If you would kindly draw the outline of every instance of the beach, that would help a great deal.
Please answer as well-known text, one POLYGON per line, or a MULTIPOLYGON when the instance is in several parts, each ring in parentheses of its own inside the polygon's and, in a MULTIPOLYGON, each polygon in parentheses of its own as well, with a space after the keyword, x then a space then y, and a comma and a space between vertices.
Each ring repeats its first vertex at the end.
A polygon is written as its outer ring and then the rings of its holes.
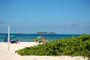
POLYGON ((79 56, 75 57, 67 56, 21 56, 14 52, 17 50, 27 47, 37 45, 40 43, 32 42, 20 42, 16 44, 17 43, 13 44, 10 44, 10 49, 8 52, 8 43, 2 42, 0 44, 0 60, 88 60, 86 59, 88 58, 84 59, 83 57, 79 56))

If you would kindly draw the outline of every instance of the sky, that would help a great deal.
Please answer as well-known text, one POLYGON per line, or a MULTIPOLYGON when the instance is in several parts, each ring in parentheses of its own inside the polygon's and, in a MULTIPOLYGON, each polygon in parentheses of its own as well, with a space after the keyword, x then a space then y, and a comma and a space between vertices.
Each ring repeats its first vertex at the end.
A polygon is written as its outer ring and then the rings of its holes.
POLYGON ((90 34, 90 0, 0 0, 0 33, 6 33, 7 31, 7 25, 10 25, 11 27, 11 33, 28 33, 45 32, 55 32, 59 34, 81 34, 85 33, 90 34))

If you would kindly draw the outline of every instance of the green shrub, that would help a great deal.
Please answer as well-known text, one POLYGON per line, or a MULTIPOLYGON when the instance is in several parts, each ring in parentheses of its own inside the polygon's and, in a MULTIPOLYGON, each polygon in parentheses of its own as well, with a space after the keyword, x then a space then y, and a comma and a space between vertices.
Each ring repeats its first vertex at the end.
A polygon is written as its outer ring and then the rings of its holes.
POLYGON ((60 56, 64 55, 73 56, 81 56, 90 57, 90 35, 84 34, 86 35, 82 35, 77 37, 67 38, 65 38, 61 40, 57 40, 55 41, 42 44, 40 44, 36 46, 31 47, 27 47, 23 49, 16 51, 18 54, 23 55, 36 55, 43 56, 41 55, 52 56, 60 56))

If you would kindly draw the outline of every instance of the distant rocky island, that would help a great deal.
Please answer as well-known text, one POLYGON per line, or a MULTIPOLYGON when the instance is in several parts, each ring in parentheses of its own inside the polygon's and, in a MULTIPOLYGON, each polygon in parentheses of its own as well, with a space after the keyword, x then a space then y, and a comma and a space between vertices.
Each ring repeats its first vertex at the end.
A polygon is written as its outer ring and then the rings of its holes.
POLYGON ((38 32, 35 34, 57 34, 54 32, 38 32))

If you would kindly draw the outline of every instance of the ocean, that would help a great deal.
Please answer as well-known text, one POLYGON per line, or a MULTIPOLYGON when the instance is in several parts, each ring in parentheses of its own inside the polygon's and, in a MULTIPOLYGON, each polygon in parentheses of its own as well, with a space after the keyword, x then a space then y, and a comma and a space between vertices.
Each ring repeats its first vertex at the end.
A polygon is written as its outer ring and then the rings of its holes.
MULTIPOLYGON (((40 36, 44 36, 46 40, 51 41, 56 40, 60 40, 62 38, 71 38, 73 36, 80 36, 80 34, 10 34, 11 38, 10 36, 10 40, 18 40, 22 42, 33 42, 36 37, 40 36)), ((0 42, 3 41, 7 41, 7 39, 8 35, 6 34, 0 34, 0 42)))

